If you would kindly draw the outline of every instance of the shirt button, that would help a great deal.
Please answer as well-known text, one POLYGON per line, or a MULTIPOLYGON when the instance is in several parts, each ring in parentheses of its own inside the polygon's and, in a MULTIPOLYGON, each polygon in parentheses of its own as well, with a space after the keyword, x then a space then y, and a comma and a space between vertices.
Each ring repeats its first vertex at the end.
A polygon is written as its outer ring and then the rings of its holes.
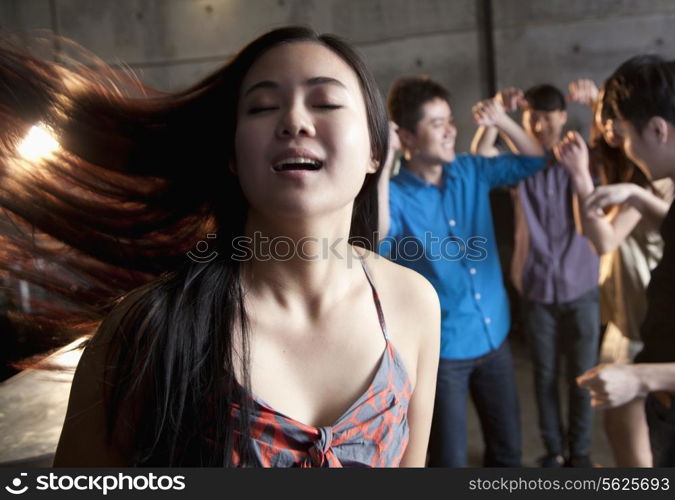
POLYGON ((489 324, 491 323, 491 319, 490 317, 486 317, 484 320, 485 324, 489 324))
POLYGON ((471 267, 469 271, 471 275, 475 275, 477 272, 476 268, 471 267))
POLYGON ((482 299, 481 298, 481 294, 480 293, 476 293, 475 295, 475 299, 478 300, 482 299))
POLYGON ((450 219, 448 222, 451 227, 455 227, 456 225, 456 221, 454 219, 450 219))

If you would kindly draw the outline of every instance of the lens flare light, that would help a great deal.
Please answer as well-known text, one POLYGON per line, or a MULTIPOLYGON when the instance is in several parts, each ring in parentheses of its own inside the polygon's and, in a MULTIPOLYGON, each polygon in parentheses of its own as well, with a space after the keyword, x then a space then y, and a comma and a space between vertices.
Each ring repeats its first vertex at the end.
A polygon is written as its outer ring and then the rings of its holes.
POLYGON ((32 127, 18 146, 17 150, 23 158, 29 161, 37 161, 50 155, 59 148, 59 144, 49 128, 45 125, 40 123, 32 127))

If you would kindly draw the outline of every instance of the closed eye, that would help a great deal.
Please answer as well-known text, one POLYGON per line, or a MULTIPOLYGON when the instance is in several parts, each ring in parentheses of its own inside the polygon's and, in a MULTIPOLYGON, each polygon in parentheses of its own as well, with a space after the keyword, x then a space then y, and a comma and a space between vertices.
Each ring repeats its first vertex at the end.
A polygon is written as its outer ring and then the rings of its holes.
POLYGON ((318 105, 314 106, 315 108, 329 110, 333 110, 342 108, 344 106, 339 105, 327 104, 321 104, 323 105, 318 105))
POLYGON ((253 107, 248 110, 248 114, 256 114, 279 109, 278 107, 274 106, 267 106, 263 107, 253 107))

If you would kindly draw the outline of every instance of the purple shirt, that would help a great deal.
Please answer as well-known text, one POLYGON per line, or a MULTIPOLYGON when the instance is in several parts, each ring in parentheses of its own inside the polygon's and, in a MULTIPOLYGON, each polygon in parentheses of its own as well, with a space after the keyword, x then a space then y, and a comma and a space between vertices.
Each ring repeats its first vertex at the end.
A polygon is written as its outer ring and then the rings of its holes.
POLYGON ((547 304, 568 302, 574 300, 598 285, 599 271, 599 258, 589 240, 577 232, 574 217, 571 179, 562 165, 556 163, 519 182, 514 198, 516 226, 515 245, 512 267, 512 277, 514 284, 525 299, 547 304))

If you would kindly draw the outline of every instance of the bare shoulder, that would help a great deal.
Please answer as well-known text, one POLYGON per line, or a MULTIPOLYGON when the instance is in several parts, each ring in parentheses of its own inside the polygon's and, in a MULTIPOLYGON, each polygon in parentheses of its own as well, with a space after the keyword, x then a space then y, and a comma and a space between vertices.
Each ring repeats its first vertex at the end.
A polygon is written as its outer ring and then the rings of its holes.
POLYGON ((107 351, 106 346, 108 342, 96 334, 85 348, 79 362, 72 382, 67 411, 55 457, 54 467, 109 465, 118 465, 106 462, 106 457, 111 454, 107 451, 106 438, 106 416, 104 400, 104 370, 107 351))
POLYGON ((440 308, 438 296, 434 288, 426 278, 417 272, 395 263, 373 252, 364 251, 365 261, 372 274, 380 295, 386 295, 386 299, 394 305, 406 311, 416 311, 416 315, 424 312, 431 313, 440 308))
POLYGON ((428 280, 418 273, 388 260, 376 253, 361 250, 376 286, 392 341, 403 357, 409 372, 415 372, 422 348, 437 349, 440 341, 440 306, 438 296, 434 288, 428 280))
POLYGON ((128 430, 131 412, 121 405, 121 409, 117 416, 119 424, 111 437, 108 432, 108 417, 105 399, 108 369, 111 362, 110 352, 115 342, 114 311, 103 323, 84 349, 74 375, 69 398, 68 407, 54 461, 55 467, 124 466, 130 465, 131 449, 131 434, 128 430))

